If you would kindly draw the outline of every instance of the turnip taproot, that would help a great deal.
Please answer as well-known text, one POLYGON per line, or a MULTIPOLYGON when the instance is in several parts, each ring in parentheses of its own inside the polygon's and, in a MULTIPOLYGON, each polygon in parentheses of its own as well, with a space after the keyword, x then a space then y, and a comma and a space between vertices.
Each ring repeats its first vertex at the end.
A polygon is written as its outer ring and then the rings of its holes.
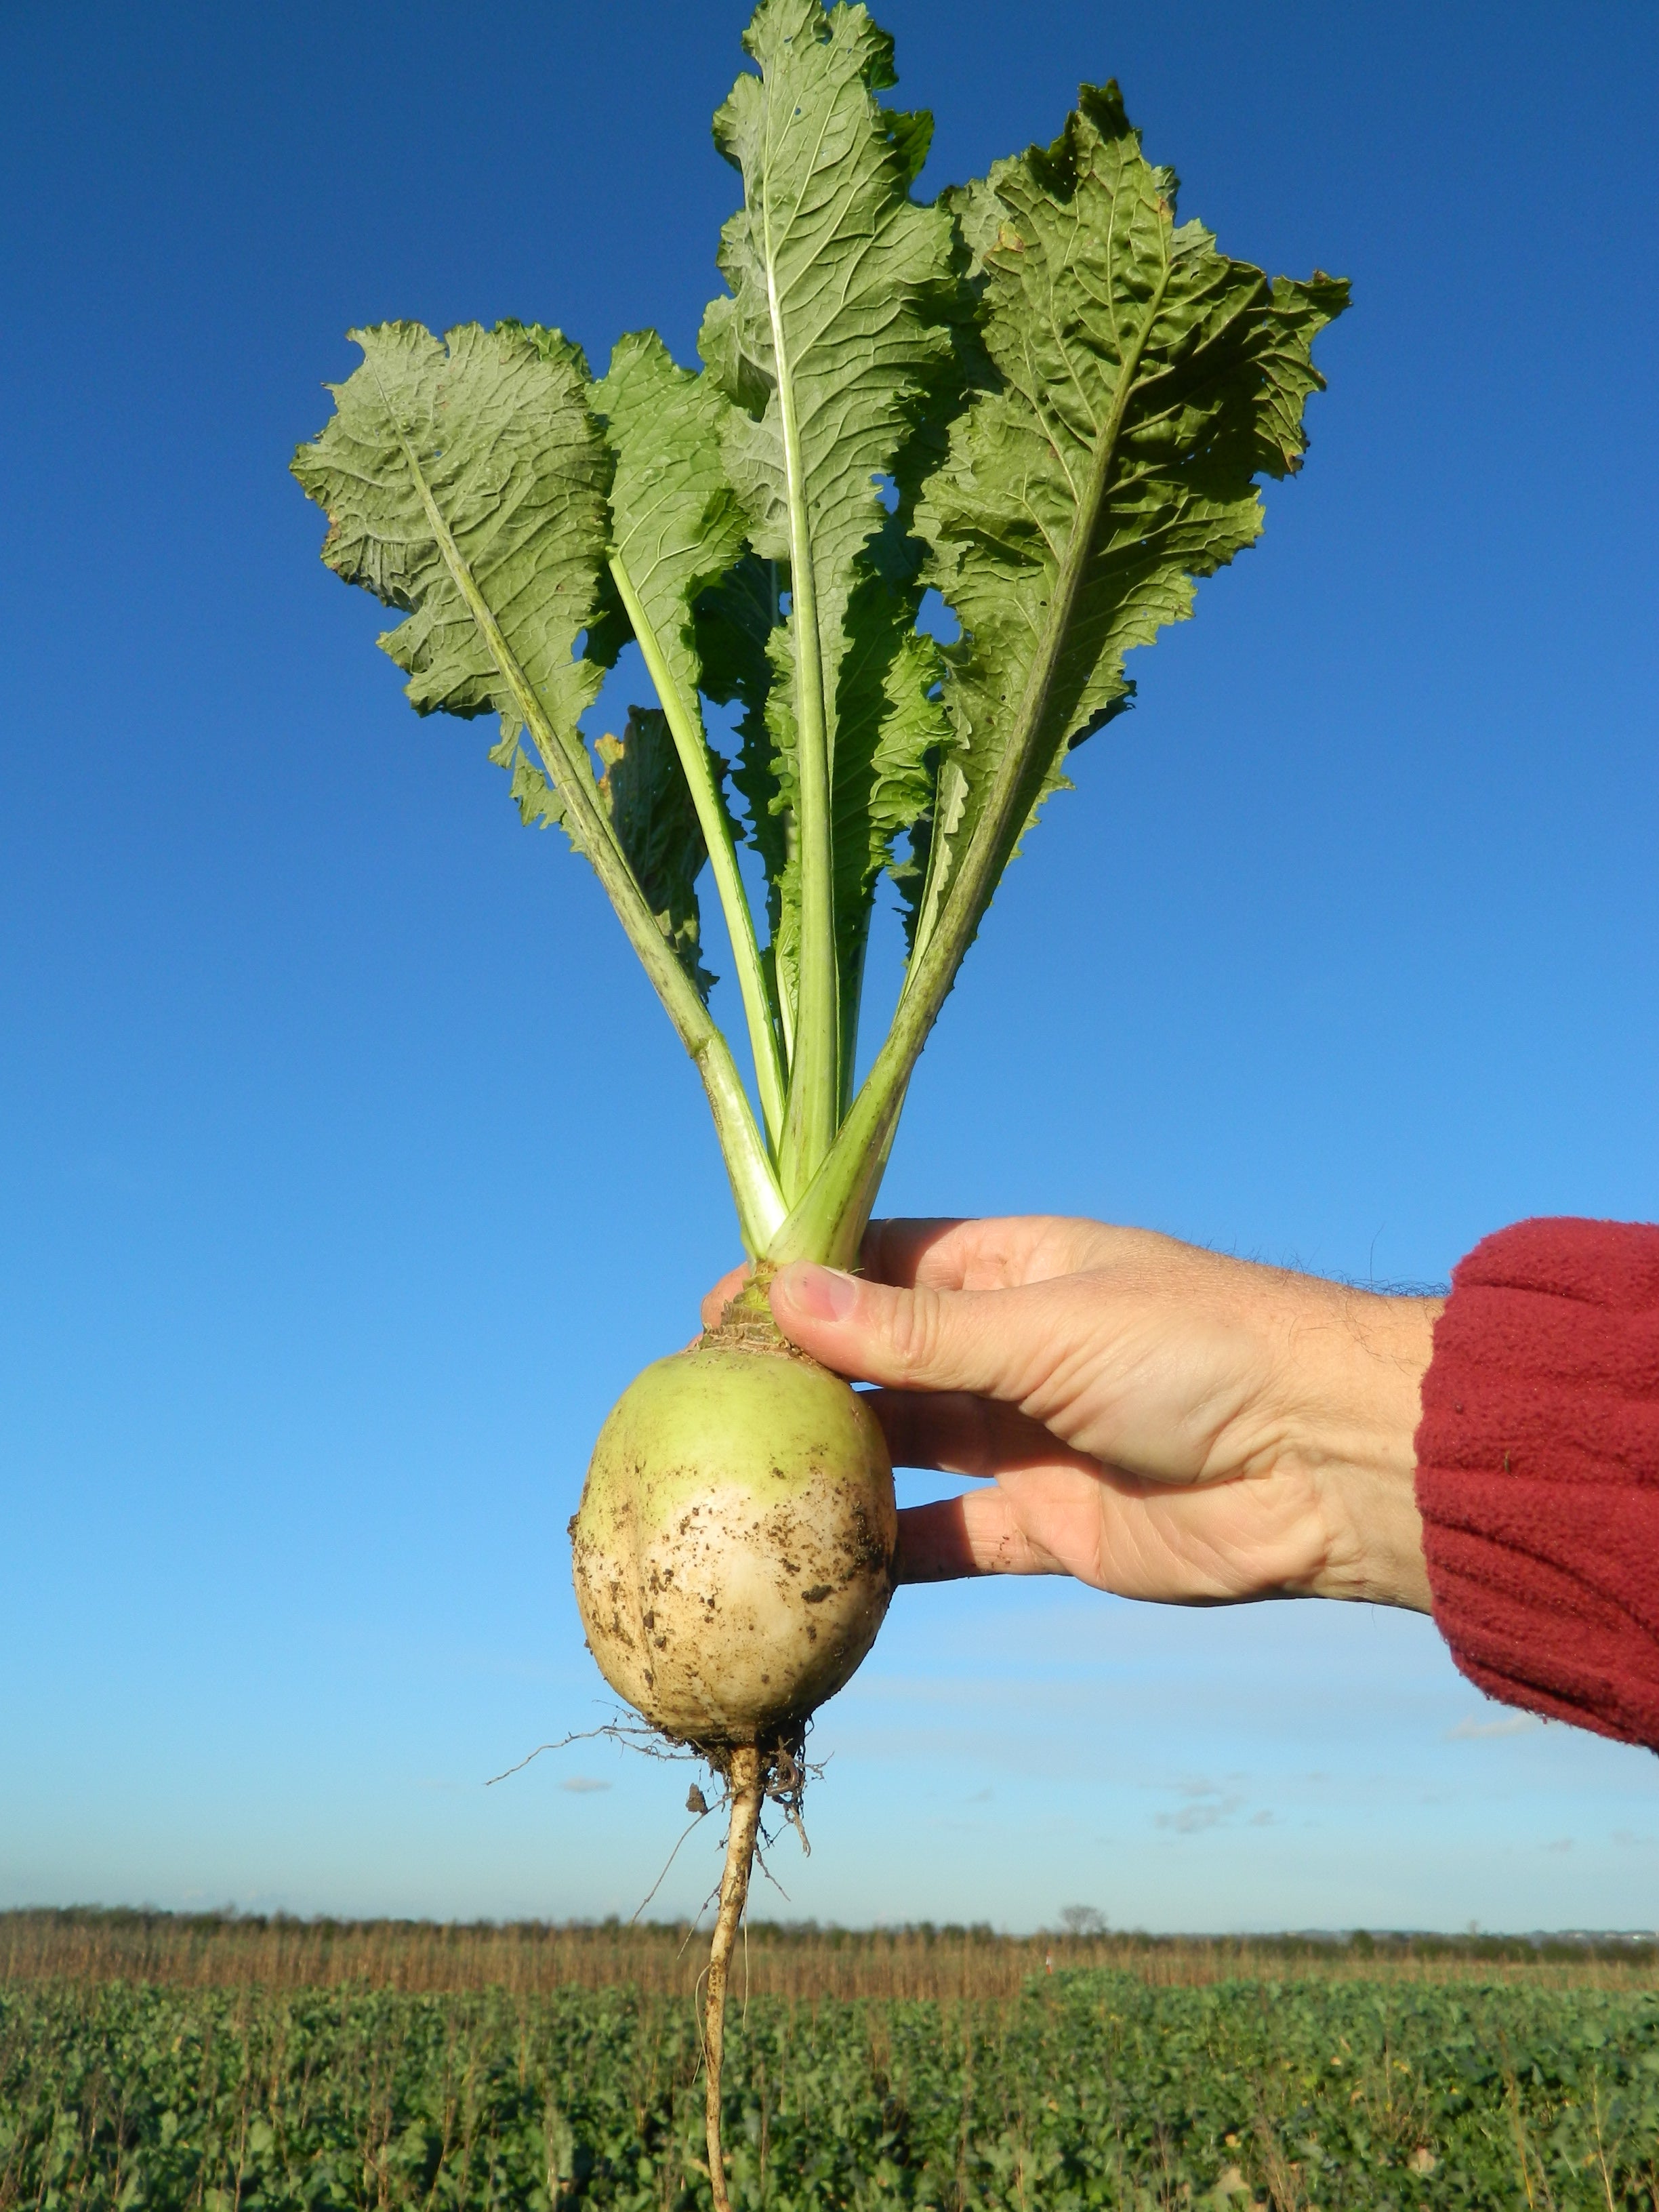
POLYGON ((707 311, 694 374, 649 331, 623 337, 602 380, 556 329, 510 322, 432 334, 405 322, 354 332, 365 357, 295 472, 330 517, 324 560, 407 616, 384 640, 418 711, 500 716, 499 763, 526 823, 560 827, 595 870, 703 1083, 755 1278, 716 1332, 643 1373, 606 1422, 572 1530, 578 1594, 591 1647, 610 1683, 664 1734, 702 1753, 726 1782, 731 1821, 706 2008, 709 2180, 717 2207, 728 2202, 720 2131, 725 1978, 765 1796, 798 1805, 805 1723, 869 1649, 890 1594, 895 1524, 890 1471, 877 1426, 854 1393, 782 1344, 764 1302, 767 1272, 793 1258, 854 1266, 916 1060, 1006 868, 1078 744, 1132 703, 1124 654, 1191 611, 1195 584, 1254 542, 1263 520, 1256 480, 1300 466, 1314 338, 1347 301, 1342 281, 1269 279, 1176 216, 1174 174, 1146 162, 1115 86, 1085 86, 1060 136, 928 202, 915 196, 932 119, 885 107, 892 45, 860 6, 762 0, 744 40, 751 64, 714 119, 716 143, 744 181, 717 258, 727 289, 707 311), (866 945, 883 872, 900 904, 908 956, 893 1020, 862 1081, 855 1080, 866 945), (753 1093, 709 1008, 697 887, 706 870, 718 898, 742 1006, 753 1093), (581 722, 630 640, 657 696, 590 746, 581 722), (748 841, 765 874, 764 939, 736 857, 748 841), (947 646, 921 619, 931 590, 961 626, 947 646), (708 709, 732 709, 730 758, 709 743, 708 709))

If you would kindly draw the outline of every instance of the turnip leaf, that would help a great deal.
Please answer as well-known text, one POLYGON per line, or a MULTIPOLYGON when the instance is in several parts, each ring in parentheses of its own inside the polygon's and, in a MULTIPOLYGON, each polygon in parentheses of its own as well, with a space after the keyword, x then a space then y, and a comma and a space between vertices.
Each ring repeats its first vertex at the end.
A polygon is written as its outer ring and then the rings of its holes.
POLYGON ((738 833, 724 794, 725 764, 708 745, 699 702, 701 668, 693 620, 694 604, 743 555, 745 519, 724 477, 720 433, 732 408, 711 378, 679 369, 654 331, 623 337, 593 397, 613 453, 611 577, 658 692, 713 870, 733 950, 768 1134, 775 1146, 781 1131, 784 1077, 775 1006, 734 853, 738 833))
POLYGON ((636 707, 630 709, 624 737, 601 736, 595 747, 605 769, 599 787, 622 846, 656 921, 706 1003, 714 980, 701 964, 699 912, 695 884, 707 856, 703 831, 662 709, 636 707))
POLYGON ((355 333, 365 361, 335 392, 337 412, 320 436, 295 457, 295 475, 330 517, 323 557, 338 574, 408 613, 383 644, 410 678, 409 696, 420 712, 499 713, 504 734, 492 756, 514 769, 514 793, 527 818, 558 819, 597 872, 706 1088, 747 1243, 758 1251, 782 1217, 781 1194, 729 1048, 706 1010, 694 950, 687 973, 684 903, 667 869, 653 907, 627 854, 628 837, 652 867, 665 858, 641 800, 656 781, 642 773, 603 792, 576 725, 602 678, 596 661, 574 657, 577 642, 601 607, 611 525, 605 495, 612 462, 589 406, 580 356, 555 332, 509 325, 492 332, 465 325, 441 342, 418 325, 396 323, 355 333), (515 738, 527 726, 553 797, 540 794, 515 738))
MULTIPOLYGON (((705 1001, 714 980, 701 966, 700 919, 695 884, 707 857, 702 830, 661 709, 635 707, 630 712, 624 739, 606 733, 594 745, 603 769, 597 791, 658 927, 705 1001)), ((526 826, 568 825, 568 811, 557 787, 520 750, 514 760, 511 793, 526 826)))
POLYGON ((805 1184, 832 1140, 841 1089, 842 1050, 832 843, 838 684, 861 554, 885 519, 879 487, 951 356, 944 304, 955 285, 951 219, 909 197, 931 129, 927 119, 884 111, 874 94, 894 82, 890 42, 859 5, 824 11, 817 0, 762 0, 744 41, 760 73, 741 76, 715 119, 715 143, 744 175, 744 206, 724 228, 719 264, 732 291, 709 307, 700 342, 702 356, 736 407, 723 441, 726 473, 744 507, 755 554, 787 565, 791 605, 787 635, 775 644, 769 711, 780 789, 794 828, 787 838, 774 951, 793 1052, 782 1164, 786 1188, 805 1184))
POLYGON ((721 430, 732 410, 712 379, 678 368, 655 331, 626 335, 615 347, 607 374, 592 386, 592 400, 616 461, 611 487, 613 556, 626 568, 631 592, 649 622, 665 678, 690 715, 699 720, 700 669, 690 613, 696 597, 737 562, 744 550, 746 523, 721 468, 721 430))
POLYGON ((1058 141, 995 166, 986 180, 948 195, 981 288, 984 369, 917 501, 914 525, 930 549, 921 577, 939 589, 963 626, 961 641, 946 649, 943 705, 950 726, 930 815, 917 840, 927 853, 925 887, 911 914, 912 953, 895 1023, 818 1177, 775 1243, 772 1256, 854 1255, 884 1167, 910 1073, 1005 866, 1043 798, 1062 782, 1065 754, 1128 703, 1123 655, 1191 611, 1195 583, 1253 542, 1262 525, 1257 476, 1281 477, 1300 465, 1304 402, 1322 383, 1310 360, 1311 340, 1347 304, 1346 283, 1322 276, 1296 284, 1223 257, 1200 224, 1176 225, 1174 175, 1146 162, 1115 86, 1085 88, 1058 141))
POLYGON ((409 617, 380 642, 408 678, 408 695, 417 711, 474 715, 494 709, 517 727, 519 707, 446 563, 399 440, 406 438, 461 554, 556 730, 574 741, 578 718, 597 695, 602 672, 572 651, 599 607, 607 539, 610 456, 586 405, 587 382, 579 353, 556 332, 544 333, 545 351, 526 332, 462 326, 441 341, 416 324, 395 323, 352 333, 365 362, 334 393, 337 410, 319 439, 296 455, 294 474, 330 516, 322 558, 347 581, 362 585, 409 617))
POLYGON ((784 904, 794 830, 793 752, 778 749, 769 714, 775 678, 774 643, 787 639, 787 617, 782 614, 781 563, 762 560, 750 552, 699 598, 694 617, 704 696, 719 706, 738 705, 738 752, 731 771, 732 783, 750 810, 749 837, 759 854, 766 874, 769 940, 761 955, 771 1001, 776 1011, 786 1066, 793 1055, 798 904, 793 896, 784 904))
POLYGON ((954 428, 948 456, 924 488, 915 524, 933 550, 925 574, 957 614, 965 635, 947 653, 944 700, 954 737, 941 770, 927 891, 915 935, 925 945, 988 811, 1003 806, 1007 817, 994 825, 973 927, 1025 823, 1063 777, 1064 754, 1130 702, 1123 655, 1191 611, 1196 583, 1255 541, 1264 520, 1255 477, 1294 471, 1304 448, 1302 404, 1322 383, 1309 355, 1313 336, 1346 305, 1347 285, 1320 276, 1296 284, 1223 257, 1199 223, 1176 224, 1174 174, 1146 162, 1115 86, 1086 88, 1059 140, 994 167, 987 180, 950 196, 984 284, 984 340, 994 374, 954 428))
POLYGON ((1001 876, 1075 747, 1131 702, 1126 654, 1191 611, 1196 584, 1255 540, 1263 520, 1258 483, 1299 466, 1315 337, 1346 304, 1346 284, 1318 274, 1298 284, 1224 257, 1198 223, 1176 224, 1174 175, 1146 162, 1115 85, 1084 88, 1060 137, 925 205, 914 197, 932 119, 884 108, 893 52, 861 5, 761 0, 744 40, 751 64, 715 118, 715 144, 743 176, 744 204, 724 227, 718 262, 729 289, 704 316, 699 374, 677 368, 654 332, 624 337, 597 387, 569 342, 541 325, 468 326, 441 342, 411 324, 362 332, 364 366, 338 390, 337 416, 295 468, 331 519, 324 557, 408 617, 385 641, 419 711, 495 712, 523 819, 561 827, 595 867, 706 1084, 751 1252, 851 1261, 884 1169, 911 1072, 1001 876), (893 1025, 854 1097, 859 1005, 875 890, 884 867, 898 884, 910 951, 893 1025), (721 898, 755 1062, 760 1124, 708 1011, 695 884, 706 860, 721 898), (578 724, 631 635, 658 693, 593 764, 578 724), (764 866, 769 936, 763 946, 737 857, 746 832, 764 866), (708 744, 702 702, 737 707, 738 757, 729 764, 708 744), (957 641, 941 646, 920 620, 930 589, 957 617, 957 641))
POLYGON ((921 599, 916 545, 896 514, 864 557, 848 614, 848 646, 838 683, 838 728, 832 793, 836 896, 842 1028, 841 1114, 850 1102, 864 963, 876 884, 884 867, 893 868, 903 888, 908 858, 895 854, 896 842, 929 812, 939 763, 951 733, 939 693, 945 671, 937 641, 914 627, 921 599))
POLYGON ((749 808, 749 837, 761 854, 772 896, 776 899, 787 864, 788 807, 766 717, 774 672, 768 647, 774 633, 786 620, 780 606, 787 574, 778 563, 747 553, 718 583, 701 594, 693 613, 703 695, 719 706, 738 706, 737 729, 740 746, 731 778, 749 808))

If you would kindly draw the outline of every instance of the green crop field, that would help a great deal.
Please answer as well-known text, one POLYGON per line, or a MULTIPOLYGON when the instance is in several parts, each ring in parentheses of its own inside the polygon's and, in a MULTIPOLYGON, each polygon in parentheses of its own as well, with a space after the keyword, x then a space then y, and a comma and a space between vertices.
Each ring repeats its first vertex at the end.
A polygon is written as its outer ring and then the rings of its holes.
MULTIPOLYGON (((752 1998, 732 2027, 726 2097, 733 2200, 744 2208, 907 2206, 1065 2212, 1080 2207, 1659 2207, 1659 1998, 1644 1986, 1540 1986, 1536 1980, 1291 1978, 1159 1986, 1129 1971, 1062 1968, 1001 1999, 752 1998)), ((708 2204, 694 2017, 686 1997, 631 1988, 415 1992, 386 1988, 222 1988, 58 1978, 0 1985, 0 2212, 20 2207, 201 2208, 201 2212, 331 2212, 331 2207, 691 2208, 708 2204)))

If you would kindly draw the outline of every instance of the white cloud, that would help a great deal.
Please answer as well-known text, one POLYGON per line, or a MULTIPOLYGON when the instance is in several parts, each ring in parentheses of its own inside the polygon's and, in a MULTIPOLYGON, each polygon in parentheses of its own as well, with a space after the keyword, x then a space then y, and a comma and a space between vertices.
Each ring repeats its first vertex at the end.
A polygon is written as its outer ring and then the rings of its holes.
POLYGON ((1188 1779, 1172 1785, 1177 1793, 1190 1801, 1176 1811, 1155 1814, 1156 1826, 1179 1833, 1194 1833, 1223 1824, 1246 1802, 1241 1793, 1225 1791, 1221 1786, 1200 1779, 1188 1779))
POLYGON ((614 1786, 609 1780, 580 1776, 573 1776, 562 1779, 557 1785, 562 1790, 574 1794, 588 1794, 606 1791, 614 1786))
POLYGON ((1484 1720, 1468 1715, 1446 1733, 1446 1741, 1477 1740, 1506 1737, 1542 1728, 1546 1723, 1541 1717, 1528 1711, 1508 1711, 1493 1719, 1484 1720))

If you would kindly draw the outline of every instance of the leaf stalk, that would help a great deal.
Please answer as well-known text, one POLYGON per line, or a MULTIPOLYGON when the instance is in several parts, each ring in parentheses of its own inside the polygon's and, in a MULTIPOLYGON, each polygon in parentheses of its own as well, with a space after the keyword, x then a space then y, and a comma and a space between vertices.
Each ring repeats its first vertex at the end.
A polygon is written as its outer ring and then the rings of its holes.
POLYGON ((793 1197, 806 1190, 836 1139, 840 1062, 840 1023, 834 894, 830 762, 822 647, 810 526, 794 392, 772 259, 769 210, 767 218, 767 284, 787 482, 790 546, 791 616, 795 649, 799 861, 800 903, 796 1014, 781 1171, 784 1193, 793 1197))
POLYGON ((608 564, 665 717, 703 834, 736 966, 769 1149, 776 1159, 783 1130, 786 1098, 776 1016, 762 963, 753 914, 739 872, 729 817, 717 785, 704 732, 671 672, 654 629, 621 556, 611 555, 608 564))

